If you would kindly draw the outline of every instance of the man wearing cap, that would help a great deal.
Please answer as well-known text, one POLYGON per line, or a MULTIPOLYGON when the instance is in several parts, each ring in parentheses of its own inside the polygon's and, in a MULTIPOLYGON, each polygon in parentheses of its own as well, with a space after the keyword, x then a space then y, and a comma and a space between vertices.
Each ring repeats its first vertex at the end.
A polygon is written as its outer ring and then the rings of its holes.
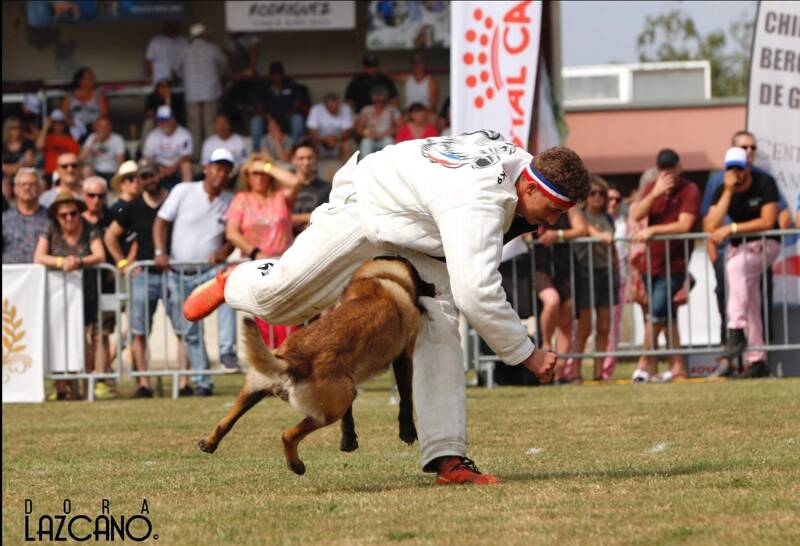
POLYGON ((238 174, 239 169, 246 159, 248 154, 247 147, 244 140, 241 135, 232 132, 230 120, 225 114, 218 114, 215 121, 215 133, 208 137, 202 145, 201 160, 204 165, 208 163, 214 150, 220 148, 224 148, 230 151, 235 161, 234 169, 230 176, 233 178, 238 174))
MULTIPOLYGON (((638 232, 635 237, 638 242, 647 242, 657 235, 673 235, 691 232, 699 212, 700 192, 698 186, 683 176, 679 156, 673 149, 663 149, 657 154, 656 163, 658 174, 656 180, 645 187, 642 198, 632 207, 630 214, 633 221, 638 222, 647 218, 648 227, 638 232)), ((686 254, 683 240, 672 240, 668 244, 664 241, 655 241, 649 243, 641 265, 643 281, 648 293, 649 305, 646 320, 644 346, 645 350, 654 348, 661 333, 665 332, 670 348, 680 348, 677 321, 677 309, 673 300, 676 293, 684 284, 689 258, 686 254), (666 330, 671 320, 671 331, 666 330)), ((657 372, 657 357, 641 356, 632 378, 634 382, 644 382, 657 372)), ((662 376, 664 380, 686 376, 684 361, 680 355, 669 355, 669 371, 662 376)))
MULTIPOLYGON (((169 313, 174 326, 185 343, 193 370, 207 370, 210 366, 206 352, 200 322, 188 322, 180 313, 184 300, 193 289, 216 274, 218 268, 208 265, 180 268, 181 263, 223 264, 234 247, 225 240, 225 215, 234 195, 226 190, 229 177, 234 165, 234 159, 228 149, 220 148, 213 152, 209 162, 204 168, 204 180, 196 182, 184 182, 174 187, 158 212, 153 227, 154 260, 157 268, 168 273, 169 297, 169 313), (170 250, 167 249, 167 232, 172 225, 170 250)), ((181 394, 211 395, 213 391, 211 376, 193 376, 194 390, 182 379, 181 394)))
MULTIPOLYGON (((129 322, 133 337, 133 363, 136 371, 145 371, 147 367, 146 336, 151 332, 155 310, 162 293, 162 275, 140 268, 132 269, 134 262, 154 259, 152 228, 158 211, 167 196, 167 191, 161 186, 157 166, 150 158, 141 158, 138 163, 126 162, 120 169, 122 176, 128 177, 133 174, 142 186, 142 193, 122 209, 108 228, 103 239, 113 262, 121 273, 131 276, 130 285, 129 322), (129 172, 129 163, 133 163, 134 172, 129 172), (126 251, 125 243, 130 244, 130 251, 126 251)), ((153 394, 148 377, 137 377, 138 386, 134 396, 138 398, 151 398, 153 394)), ((185 369, 188 362, 184 345, 178 342, 180 368, 185 369)))
POLYGON ((407 141, 357 161, 357 153, 335 174, 330 202, 314 210, 310 225, 279 260, 261 260, 245 263, 199 287, 186 302, 183 313, 196 321, 223 302, 278 324, 298 324, 318 314, 334 303, 357 267, 372 257, 395 254, 409 259, 424 280, 435 285, 436 296, 419 298, 425 310, 415 349, 413 387, 424 472, 438 472, 437 483, 497 483, 495 476, 480 473, 466 454, 466 397, 457 308, 462 312, 500 358, 511 365, 523 364, 546 382, 550 381, 556 354, 537 350, 504 294, 498 269, 504 240, 532 230, 537 222, 555 223, 556 219, 589 193, 588 174, 578 155, 566 148, 551 148, 535 157, 489 130, 459 136, 407 141))
POLYGON ((192 177, 192 171, 191 158, 193 146, 193 138, 187 129, 178 125, 178 124, 169 105, 162 105, 157 109, 156 116, 157 128, 149 133, 145 141, 142 156, 152 158, 159 166, 159 174, 162 184, 169 190, 181 181, 190 181, 192 177))
MULTIPOLYGON (((715 292, 718 310, 720 315, 720 339, 723 345, 727 340, 727 304, 725 274, 725 257, 729 240, 725 239, 719 244, 714 244, 709 240, 707 244, 708 254, 714 266, 716 283, 715 292)), ((745 130, 735 132, 731 140, 731 146, 741 148, 745 151, 749 168, 753 176, 773 178, 768 172, 754 165, 757 148, 757 141, 753 134, 745 130)), ((712 204, 712 199, 723 182, 726 171, 722 169, 713 173, 706 184, 701 205, 701 214, 705 217, 708 213, 712 204)), ((790 226, 791 215, 790 208, 778 186, 778 222, 783 230, 790 226)), ((730 359, 724 356, 719 359, 717 369, 712 373, 712 377, 728 377, 733 375, 730 359)), ((767 267, 767 290, 768 308, 771 308, 772 294, 772 269, 767 267)), ((727 215, 723 220, 723 224, 728 224, 732 221, 727 215)))
POLYGON ((352 111, 348 104, 343 104, 336 93, 327 93, 324 97, 322 102, 315 105, 310 110, 307 122, 309 136, 321 158, 334 158, 343 162, 352 154, 353 146, 352 136, 354 123, 352 111))
MULTIPOLYGON (((778 229, 778 189, 773 177, 752 171, 745 150, 740 147, 730 147, 725 156, 725 174, 723 184, 715 191, 710 209, 703 222, 704 230, 710 234, 710 241, 716 245, 729 238, 729 245, 725 254, 725 269, 728 290, 727 305, 727 323, 728 333, 723 356, 733 358, 741 354, 748 345, 759 346, 764 344, 763 328, 761 314, 761 292, 759 281, 765 264, 772 265, 780 250, 779 236, 747 238, 746 233, 778 229), (732 223, 724 225, 725 216, 730 217, 732 223)), ((764 377, 769 375, 765 351, 748 351, 744 357, 749 366, 744 377, 764 377)))
POLYGON ((374 54, 368 54, 363 57, 362 62, 363 69, 361 73, 356 75, 349 83, 345 95, 345 100, 351 107, 356 114, 360 113, 363 108, 372 103, 371 93, 373 88, 377 86, 382 86, 386 88, 388 92, 388 96, 391 102, 395 107, 399 107, 399 101, 397 89, 392 79, 381 72, 378 59, 374 54))
MULTIPOLYGON (((176 72, 183 78, 187 115, 187 123, 194 143, 199 146, 205 138, 213 133, 215 116, 218 112, 220 99, 222 95, 222 80, 227 68, 227 58, 219 46, 207 40, 207 33, 204 23, 195 23, 189 28, 190 42, 180 53, 176 62, 176 72)), ((194 153, 199 156, 199 149, 194 153)))

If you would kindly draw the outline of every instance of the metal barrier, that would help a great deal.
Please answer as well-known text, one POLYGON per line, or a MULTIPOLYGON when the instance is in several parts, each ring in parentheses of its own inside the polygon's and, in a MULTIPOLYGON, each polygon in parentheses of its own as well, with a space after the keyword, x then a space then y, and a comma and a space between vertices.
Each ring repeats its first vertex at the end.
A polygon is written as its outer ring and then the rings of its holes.
MULTIPOLYGON (((186 356, 190 369, 181 369, 179 359, 170 357, 169 328, 166 321, 170 322, 174 334, 179 335, 188 353, 192 351, 185 338, 188 331, 179 333, 175 321, 183 325, 182 308, 183 298, 170 293, 174 289, 170 285, 176 283, 179 294, 187 295, 193 287, 213 277, 221 266, 203 262, 170 262, 170 271, 158 271, 153 260, 144 260, 133 263, 126 278, 126 284, 130 302, 128 314, 129 324, 134 311, 134 306, 140 303, 135 292, 144 291, 144 370, 137 370, 133 359, 134 335, 132 326, 128 328, 127 335, 128 346, 132 348, 128 374, 130 378, 147 377, 155 377, 159 383, 158 388, 162 391, 161 378, 172 377, 171 393, 173 398, 179 398, 179 384, 181 376, 210 376, 233 373, 226 368, 212 369, 198 369, 188 354, 186 356), (163 326, 163 346, 164 352, 160 367, 152 367, 154 361, 149 340, 152 334, 151 313, 149 309, 150 287, 158 284, 160 292, 157 299, 161 301, 165 312, 165 318, 163 326), (170 274, 177 275, 177 281, 170 280, 170 274), (170 310, 170 305, 179 305, 174 309, 170 310), (170 316, 171 312, 180 316, 170 316)), ((206 347, 204 324, 201 320, 198 324, 200 349, 205 353, 206 347)), ((221 311, 217 310, 213 317, 221 311)))
MULTIPOLYGON (((555 244, 569 247, 569 271, 551 271, 552 278, 569 274, 573 337, 570 347, 574 350, 576 311, 576 273, 576 251, 580 245, 586 245, 588 264, 588 289, 591 306, 591 333, 597 332, 597 322, 595 290, 594 245, 602 245, 605 250, 607 279, 612 279, 619 270, 630 273, 633 269, 631 246, 637 244, 633 237, 616 238, 608 246, 601 238, 583 237, 555 244), (615 259, 615 245, 620 243, 628 246, 626 263, 620 265, 615 259)), ((626 358, 644 356, 663 356, 719 353, 721 345, 711 343, 710 338, 703 342, 695 342, 693 336, 692 313, 687 313, 688 325, 686 342, 678 344, 673 338, 673 327, 677 319, 673 314, 673 304, 667 304, 666 348, 640 348, 631 340, 621 344, 617 339, 617 347, 610 351, 605 347, 597 347, 595 337, 593 350, 561 352, 558 357, 576 359, 609 357, 626 358)), ((765 344, 759 345, 748 345, 745 351, 800 350, 800 343, 790 343, 788 323, 788 303, 785 296, 789 289, 787 275, 783 275, 782 329, 780 338, 774 343, 769 342, 772 336, 767 295, 767 264, 766 253, 762 251, 761 278, 760 283, 765 344)), ((707 243, 707 233, 688 233, 678 235, 653 237, 644 248, 642 274, 652 271, 652 242, 664 241, 665 277, 671 282, 673 277, 670 242, 680 241, 688 279, 688 272, 691 252, 696 243, 707 243)), ((473 369, 480 373, 486 373, 486 386, 494 386, 494 363, 500 359, 494 354, 481 354, 479 335, 470 326, 461 329, 468 339, 462 343, 466 369, 473 369)), ((529 252, 511 260, 511 287, 509 299, 514 309, 519 309, 519 281, 521 262, 529 258, 531 283, 535 283, 537 268, 535 246, 541 244, 535 239, 529 242, 529 252)), ((748 241, 761 241, 763 248, 768 237, 778 238, 783 249, 788 238, 795 239, 800 233, 800 229, 788 229, 746 234, 748 241)), ((690 288, 687 297, 687 306, 698 297, 704 298, 709 312, 706 316, 706 332, 711 330, 711 309, 717 311, 709 290, 693 296, 690 288)), ((532 320, 536 323, 536 337, 541 337, 537 290, 534 284, 531 291, 532 320)), ((653 275, 646 275, 647 302, 653 302, 653 275)), ((613 302, 614 283, 608 281, 608 301, 613 302)), ((704 267, 705 285, 709 288, 708 267, 704 267)), ((728 271, 723 267, 726 292, 728 287, 728 271)), ((652 321, 648 322, 652 338, 652 321)), ((622 300, 625 305, 634 304, 622 300)))
MULTIPOLYGON (((95 334, 101 339, 103 334, 103 317, 109 313, 113 313, 118 327, 122 328, 122 308, 125 298, 124 294, 120 293, 121 282, 118 270, 109 264, 103 263, 83 269, 83 275, 96 275, 97 295, 97 318, 95 334), (102 277, 105 272, 110 272, 109 279, 113 276, 114 284, 113 292, 103 294, 102 289, 102 277)), ((113 380, 122 381, 122 364, 118 365, 116 371, 110 371, 102 373, 86 371, 86 354, 79 372, 54 372, 48 369, 45 378, 49 380, 63 380, 68 381, 87 380, 87 400, 94 401, 95 395, 95 383, 99 380, 113 380)), ((69 329, 75 327, 67 320, 62 321, 64 329, 65 352, 69 353, 67 344, 69 329)), ((123 347, 122 342, 122 336, 117 335, 117 348, 118 362, 122 362, 123 347)), ((64 284, 64 309, 68 307, 66 299, 67 295, 66 285, 67 281, 67 273, 61 272, 61 279, 64 284)), ((49 273, 60 273, 49 269, 49 273)), ((85 328, 84 324, 80 326, 81 330, 85 328)), ((87 335, 84 331, 83 339, 87 335)))

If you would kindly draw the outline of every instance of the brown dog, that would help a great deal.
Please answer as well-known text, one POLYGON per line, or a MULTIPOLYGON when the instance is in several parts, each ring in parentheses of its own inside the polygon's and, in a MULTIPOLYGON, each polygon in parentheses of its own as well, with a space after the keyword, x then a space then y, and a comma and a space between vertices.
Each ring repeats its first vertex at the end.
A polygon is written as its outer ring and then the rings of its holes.
POLYGON ((398 258, 378 258, 367 262, 356 271, 338 303, 330 312, 293 334, 273 353, 267 349, 253 319, 245 320, 245 343, 247 356, 251 366, 244 385, 230 411, 199 444, 201 450, 213 454, 221 440, 243 414, 266 396, 277 395, 288 402, 306 417, 282 435, 285 456, 290 469, 299 475, 305 473, 305 466, 298 456, 297 445, 305 436, 342 418, 341 450, 350 451, 358 448, 351 408, 357 385, 393 366, 400 396, 400 438, 410 444, 417 439, 411 397, 412 355, 423 309, 418 304, 419 296, 434 296, 434 287, 423 281, 408 261, 398 258))

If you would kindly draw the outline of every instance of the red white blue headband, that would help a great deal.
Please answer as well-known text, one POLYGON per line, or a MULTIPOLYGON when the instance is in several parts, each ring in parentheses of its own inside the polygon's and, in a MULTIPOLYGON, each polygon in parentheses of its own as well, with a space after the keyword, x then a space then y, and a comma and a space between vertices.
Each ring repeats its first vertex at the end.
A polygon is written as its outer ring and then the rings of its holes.
POLYGON ((576 203, 561 192, 555 184, 550 181, 535 169, 531 163, 525 167, 524 173, 527 179, 536 183, 544 195, 556 204, 567 209, 573 207, 576 203))

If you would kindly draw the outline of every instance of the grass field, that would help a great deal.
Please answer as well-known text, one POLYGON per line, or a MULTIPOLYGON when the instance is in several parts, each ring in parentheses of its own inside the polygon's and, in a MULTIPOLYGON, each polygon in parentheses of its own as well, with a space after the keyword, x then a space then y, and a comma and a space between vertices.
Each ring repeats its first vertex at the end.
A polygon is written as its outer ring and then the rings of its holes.
POLYGON ((300 478, 286 470, 280 447, 279 432, 298 421, 295 413, 285 403, 267 399, 242 419, 213 456, 199 452, 195 444, 227 410, 242 377, 218 378, 218 394, 207 399, 53 403, 3 406, 3 543, 24 544, 23 499, 33 500, 33 515, 61 513, 63 500, 69 498, 74 512, 98 516, 102 499, 110 499, 111 514, 136 515, 146 498, 156 539, 147 543, 166 545, 361 544, 728 544, 800 545, 800 379, 632 386, 624 385, 570 387, 473 389, 468 390, 470 454, 484 470, 497 473, 505 483, 492 487, 433 487, 433 476, 419 472, 416 446, 408 447, 396 438, 396 406, 389 406, 385 382, 369 385, 358 398, 354 410, 361 448, 352 454, 338 452, 338 428, 331 427, 310 436, 300 447, 308 472, 300 478))

